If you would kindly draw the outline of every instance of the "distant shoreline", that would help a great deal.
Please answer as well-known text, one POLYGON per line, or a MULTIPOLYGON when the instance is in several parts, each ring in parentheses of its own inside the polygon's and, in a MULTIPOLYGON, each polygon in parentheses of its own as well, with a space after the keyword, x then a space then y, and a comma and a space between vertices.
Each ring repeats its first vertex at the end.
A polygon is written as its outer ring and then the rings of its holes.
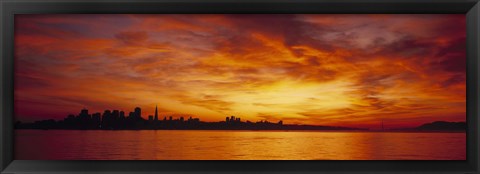
POLYGON ((329 132, 466 132, 466 122, 458 122, 436 121, 430 123, 426 123, 417 127, 393 128, 385 128, 382 120, 381 129, 360 128, 337 125, 337 126, 294 124, 284 124, 282 120, 275 122, 270 122, 266 120, 256 121, 258 122, 244 121, 239 117, 234 116, 226 117, 224 121, 212 122, 201 121, 200 118, 194 118, 191 116, 188 118, 181 117, 174 119, 173 116, 165 117, 163 119, 159 118, 157 106, 155 110, 155 115, 149 115, 148 120, 143 118, 140 107, 136 107, 133 112, 130 112, 127 117, 124 111, 116 110, 105 110, 103 114, 97 112, 92 114, 86 109, 82 109, 78 115, 71 114, 62 120, 46 119, 48 120, 39 120, 32 123, 23 123, 19 121, 15 122, 14 129, 60 130, 236 130, 259 131, 308 131, 312 132, 316 131, 329 132))
POLYGON ((75 129, 13 129, 16 130, 27 130, 50 131, 110 131, 114 132, 129 131, 220 131, 243 132, 329 132, 334 133, 338 132, 359 133, 466 133, 466 131, 387 131, 378 131, 358 130, 267 130, 269 129, 264 130, 260 130, 238 129, 158 129, 154 130, 148 129, 136 129, 129 130, 125 129, 121 130, 117 130, 95 129, 89 129, 85 130, 75 129))

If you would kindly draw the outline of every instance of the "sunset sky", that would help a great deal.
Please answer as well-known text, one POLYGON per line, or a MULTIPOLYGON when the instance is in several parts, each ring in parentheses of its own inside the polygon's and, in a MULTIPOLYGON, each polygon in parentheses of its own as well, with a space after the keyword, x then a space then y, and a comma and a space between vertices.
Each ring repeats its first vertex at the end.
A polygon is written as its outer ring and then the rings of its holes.
POLYGON ((152 116, 158 103, 161 119, 165 116, 193 116, 205 121, 220 121, 231 115, 252 121, 266 120, 273 121, 283 120, 284 124, 307 124, 378 128, 384 119, 386 128, 411 127, 438 120, 451 121, 465 121, 466 105, 465 95, 466 61, 465 39, 466 35, 465 16, 461 14, 422 15, 239 15, 15 15, 15 112, 17 120, 26 122, 51 118, 59 120, 70 114, 78 114, 83 107, 93 112, 116 109, 131 112, 136 105, 142 108, 142 117, 152 116))

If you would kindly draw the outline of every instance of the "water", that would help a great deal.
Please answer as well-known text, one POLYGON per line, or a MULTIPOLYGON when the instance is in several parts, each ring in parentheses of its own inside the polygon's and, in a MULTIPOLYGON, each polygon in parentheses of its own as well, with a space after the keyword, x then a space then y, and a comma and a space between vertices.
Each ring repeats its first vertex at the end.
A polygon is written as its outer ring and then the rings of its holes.
POLYGON ((86 131, 66 130, 15 130, 15 159, 42 160, 189 160, 246 160, 250 159, 273 160, 466 160, 466 133, 397 133, 375 132, 306 132, 260 131, 188 131, 170 130, 114 131, 90 130, 86 131))

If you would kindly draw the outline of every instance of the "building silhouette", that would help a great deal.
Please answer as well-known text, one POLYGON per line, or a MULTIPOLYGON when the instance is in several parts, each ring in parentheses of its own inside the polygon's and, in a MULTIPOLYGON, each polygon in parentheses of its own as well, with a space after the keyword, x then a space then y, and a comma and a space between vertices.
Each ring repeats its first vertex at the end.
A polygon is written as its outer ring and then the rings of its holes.
POLYGON ((137 107, 134 109, 134 115, 136 119, 141 119, 141 108, 137 107))
POLYGON ((155 115, 154 120, 157 121, 158 121, 158 107, 156 104, 155 111, 155 115))

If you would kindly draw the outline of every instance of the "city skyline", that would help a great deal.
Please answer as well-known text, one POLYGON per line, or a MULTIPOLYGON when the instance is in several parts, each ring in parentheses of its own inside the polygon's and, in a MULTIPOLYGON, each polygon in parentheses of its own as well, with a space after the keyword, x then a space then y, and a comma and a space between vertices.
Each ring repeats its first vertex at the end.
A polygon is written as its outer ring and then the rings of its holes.
POLYGON ((282 120, 275 123, 264 120, 254 122, 247 120, 243 120, 239 117, 233 116, 227 116, 224 121, 208 122, 201 121, 199 118, 193 118, 191 115, 188 119, 182 116, 175 118, 172 116, 166 116, 162 119, 158 118, 158 109, 155 110, 155 118, 153 115, 149 115, 147 120, 142 115, 142 109, 139 107, 135 107, 134 110, 127 115, 125 111, 121 110, 112 110, 106 109, 103 113, 99 112, 94 112, 90 114, 88 109, 85 108, 81 109, 79 115, 70 114, 62 120, 56 120, 52 119, 40 120, 30 123, 23 123, 17 120, 15 124, 15 129, 41 129, 45 130, 52 129, 75 130, 353 130, 357 131, 362 130, 364 131, 369 129, 350 128, 338 126, 306 125, 285 125, 282 120))
POLYGON ((238 115, 247 120, 282 120, 293 124, 334 125, 363 128, 376 128, 385 121, 392 128, 410 127, 438 120, 464 122, 466 117, 465 82, 465 16, 459 14, 423 15, 183 15, 16 15, 15 20, 15 119, 24 122, 54 118, 58 121, 78 108, 100 110, 114 106, 120 110, 129 110, 137 105, 145 106, 144 120, 150 115, 202 116, 202 120, 211 121, 223 120, 226 115, 238 115))
POLYGON ((206 122, 191 116, 187 118, 183 116, 175 117, 171 116, 164 116, 162 119, 158 117, 158 111, 156 105, 155 116, 149 114, 146 120, 142 114, 142 109, 136 106, 132 111, 127 114, 122 110, 115 110, 106 109, 103 113, 99 112, 90 112, 85 108, 81 109, 77 115, 71 114, 61 120, 48 119, 35 121, 30 123, 23 123, 17 120, 14 125, 15 129, 38 129, 47 130, 51 129, 70 130, 299 130, 303 131, 307 130, 314 131, 379 131, 383 132, 388 131, 392 131, 396 132, 400 131, 417 132, 433 131, 440 132, 461 132, 466 130, 466 122, 457 122, 435 121, 430 123, 426 123, 414 127, 394 128, 385 128, 383 120, 380 129, 376 128, 372 129, 364 128, 347 127, 340 125, 319 125, 297 124, 291 124, 285 123, 281 120, 277 122, 271 122, 268 120, 261 120, 257 121, 243 120, 239 117, 231 115, 232 116, 226 116, 224 121, 206 122))
MULTIPOLYGON (((195 118, 190 114, 183 114, 185 115, 176 114, 164 115, 163 118, 158 113, 158 107, 156 104, 154 115, 148 115, 142 114, 142 110, 140 106, 135 107, 132 111, 127 114, 124 110, 112 109, 106 109, 102 112, 91 112, 86 108, 81 109, 77 115, 72 113, 66 117, 55 121, 65 121, 66 119, 79 118, 86 118, 101 121, 105 119, 104 117, 122 118, 126 119, 127 118, 132 118, 145 121, 163 121, 170 120, 168 121, 177 120, 187 120, 184 118, 189 117, 188 120, 193 120, 200 121, 199 118, 195 118)), ((224 121, 228 122, 231 121, 236 121, 240 122, 242 118, 231 115, 230 116, 226 116, 224 121)), ((268 120, 257 120, 253 122, 268 122, 268 120)), ((248 122, 252 122, 249 120, 242 120, 248 122)), ((284 123, 281 119, 279 122, 284 123)), ((52 120, 51 118, 46 120, 52 120)), ((43 121, 41 120, 35 120, 38 121, 43 121)))

